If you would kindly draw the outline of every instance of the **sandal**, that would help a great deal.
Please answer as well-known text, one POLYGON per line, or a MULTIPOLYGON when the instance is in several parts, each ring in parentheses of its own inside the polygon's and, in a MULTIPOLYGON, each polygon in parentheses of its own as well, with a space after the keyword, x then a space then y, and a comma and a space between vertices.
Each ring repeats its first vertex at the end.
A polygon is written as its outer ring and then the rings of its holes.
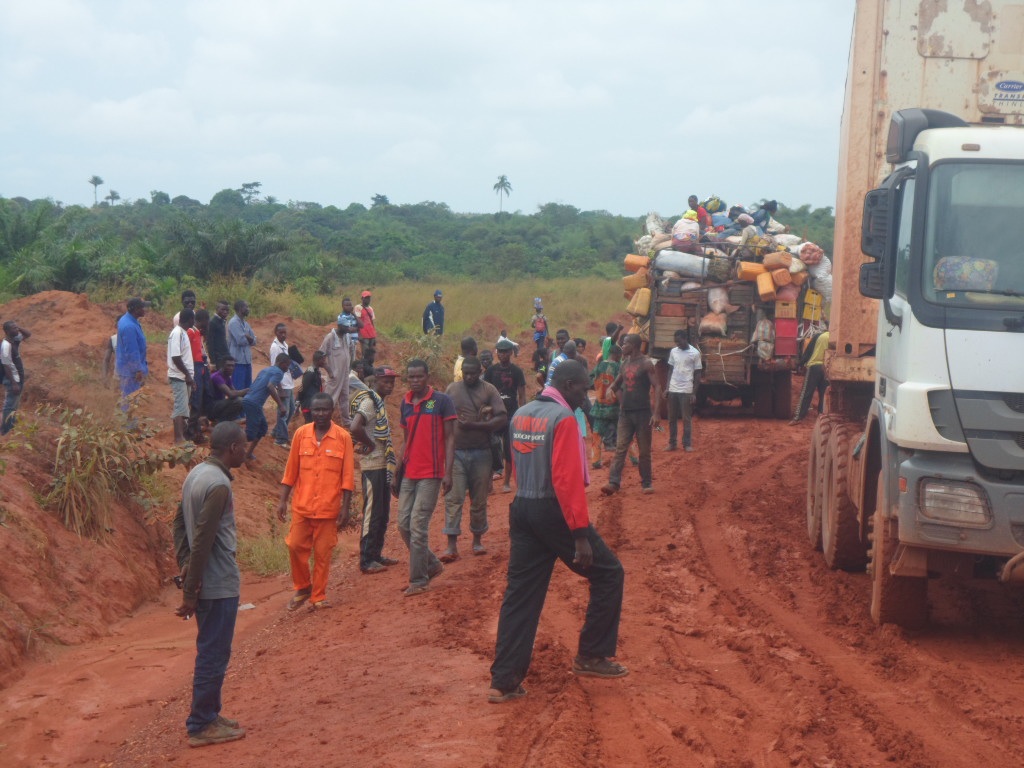
POLYGON ((324 600, 309 604, 308 610, 315 611, 329 609, 333 607, 331 603, 326 599, 324 600))
POLYGON ((492 688, 487 697, 488 702, 494 704, 503 703, 525 696, 527 693, 526 689, 520 684, 516 689, 509 691, 503 692, 498 689, 492 688))
POLYGON ((293 596, 287 605, 287 611, 294 611, 307 602, 311 594, 311 590, 309 591, 299 591, 293 596))
POLYGON ((460 555, 456 553, 445 552, 437 558, 443 563, 452 563, 460 559, 460 555))

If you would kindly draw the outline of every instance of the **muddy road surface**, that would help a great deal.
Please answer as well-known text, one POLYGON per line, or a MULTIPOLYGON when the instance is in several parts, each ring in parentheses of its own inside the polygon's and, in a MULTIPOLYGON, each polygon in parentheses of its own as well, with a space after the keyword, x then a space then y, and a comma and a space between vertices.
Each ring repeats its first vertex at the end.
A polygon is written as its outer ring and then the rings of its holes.
MULTIPOLYGON (((1015 766, 1024 763, 1024 648, 1019 595, 990 586, 931 585, 933 625, 918 634, 871 624, 867 609, 870 586, 866 575, 830 572, 807 542, 804 521, 804 479, 809 422, 794 428, 724 412, 695 424, 695 453, 664 453, 666 433, 655 433, 655 495, 642 497, 635 471, 627 468, 621 493, 606 499, 597 492, 608 470, 597 471, 590 493, 595 524, 625 565, 627 582, 618 658, 632 670, 624 680, 577 679, 569 672, 587 597, 585 583, 559 565, 552 581, 523 698, 501 705, 487 704, 488 675, 507 563, 507 494, 491 496, 488 555, 453 562, 425 596, 402 599, 407 574, 401 565, 374 577, 358 574, 353 530, 344 535, 332 576, 332 611, 286 614, 287 578, 246 582, 241 601, 255 606, 242 614, 225 690, 225 714, 240 719, 249 734, 240 742, 190 751, 184 737, 195 626, 173 619, 174 590, 117 626, 113 637, 65 652, 0 693, 0 764, 7 766, 269 766, 609 768, 628 766, 858 767, 863 766, 1015 766)), ((408 561, 392 527, 385 554, 408 561)), ((442 548, 440 508, 431 527, 434 549, 442 548)))

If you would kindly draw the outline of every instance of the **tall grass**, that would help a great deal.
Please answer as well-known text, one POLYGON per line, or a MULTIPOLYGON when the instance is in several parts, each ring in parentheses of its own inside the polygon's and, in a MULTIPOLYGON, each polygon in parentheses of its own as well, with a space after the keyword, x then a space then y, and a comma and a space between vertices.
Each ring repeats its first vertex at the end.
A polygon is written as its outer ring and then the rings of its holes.
MULTIPOLYGON (((534 298, 541 297, 552 330, 565 327, 574 336, 585 335, 588 323, 596 321, 601 325, 625 309, 620 280, 590 276, 549 280, 538 279, 492 283, 457 281, 442 283, 402 282, 377 287, 356 285, 340 288, 330 295, 302 292, 290 286, 275 287, 260 282, 230 277, 218 277, 207 283, 183 282, 172 296, 146 298, 161 299, 162 309, 168 313, 178 308, 178 291, 187 287, 193 288, 210 309, 221 298, 233 303, 239 297, 249 302, 254 317, 276 314, 294 317, 318 325, 331 325, 341 310, 342 297, 348 296, 357 304, 362 290, 368 288, 373 291, 372 304, 376 312, 378 329, 388 338, 412 339, 422 335, 422 314, 436 287, 443 291, 446 310, 446 340, 453 345, 483 319, 491 318, 514 338, 529 330, 534 298)), ((98 286, 89 295, 95 301, 124 301, 123 291, 98 286)))

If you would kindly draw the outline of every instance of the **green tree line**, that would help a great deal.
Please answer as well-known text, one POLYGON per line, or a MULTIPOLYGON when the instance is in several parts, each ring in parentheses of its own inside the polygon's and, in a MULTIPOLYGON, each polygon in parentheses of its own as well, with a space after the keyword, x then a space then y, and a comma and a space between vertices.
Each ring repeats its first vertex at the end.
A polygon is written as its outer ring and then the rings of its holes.
MULTIPOLYGON (((354 203, 343 209, 310 202, 279 203, 272 197, 259 198, 259 181, 217 192, 208 203, 155 190, 145 199, 119 204, 109 197, 92 207, 66 206, 47 199, 0 198, 0 292, 25 295, 47 289, 86 291, 102 285, 137 294, 174 293, 180 283, 230 275, 275 286, 289 285, 303 293, 329 293, 344 285, 381 285, 404 280, 473 280, 486 281, 592 275, 614 278, 621 274, 622 259, 642 232, 643 218, 613 215, 605 211, 585 211, 560 203, 543 204, 534 213, 461 214, 438 202, 392 205, 386 195, 375 194, 369 207, 354 203)), ((833 220, 831 209, 780 208, 776 218, 831 252, 833 220)))

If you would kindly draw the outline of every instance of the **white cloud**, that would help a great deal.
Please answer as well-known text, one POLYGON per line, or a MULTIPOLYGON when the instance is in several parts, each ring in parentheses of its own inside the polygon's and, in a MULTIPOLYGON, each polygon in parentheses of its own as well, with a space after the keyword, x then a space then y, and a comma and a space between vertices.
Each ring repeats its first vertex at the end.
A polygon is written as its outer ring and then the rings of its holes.
POLYGON ((344 206, 381 191, 395 202, 444 201, 456 210, 490 210, 493 179, 505 172, 516 189, 508 205, 528 212, 551 200, 629 214, 676 204, 684 190, 801 202, 831 204, 835 187, 836 147, 853 0, 837 4, 779 0, 771 5, 745 0, 722 4, 556 0, 447 0, 374 3, 343 1, 194 0, 173 4, 149 0, 41 1, 0 5, 0 194, 90 202, 92 189, 83 180, 97 172, 125 197, 146 197, 152 188, 207 199, 220 189, 259 179, 268 195, 344 206))

